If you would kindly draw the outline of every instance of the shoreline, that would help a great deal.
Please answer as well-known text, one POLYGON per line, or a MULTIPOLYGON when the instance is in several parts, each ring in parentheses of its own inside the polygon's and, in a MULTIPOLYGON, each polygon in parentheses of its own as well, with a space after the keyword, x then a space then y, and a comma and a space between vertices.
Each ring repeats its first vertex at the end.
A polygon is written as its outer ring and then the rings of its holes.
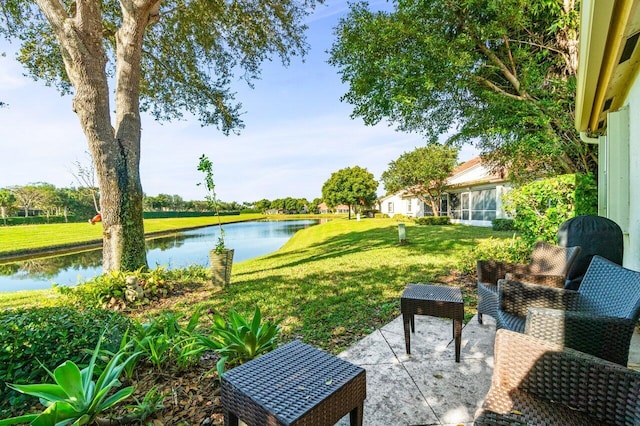
MULTIPOLYGON (((54 256, 94 249, 101 248, 103 241, 101 238, 80 243, 74 243, 58 245, 53 245, 35 249, 19 250, 12 252, 7 252, 0 254, 0 265, 3 264, 17 262, 29 259, 35 257, 45 257, 54 256)), ((216 224, 209 224, 205 225, 193 226, 168 230, 145 233, 145 241, 147 240, 191 230, 213 226, 219 226, 216 224)), ((260 219, 241 220, 225 222, 224 225, 228 224, 245 222, 259 220, 264 220, 265 218, 260 219)))

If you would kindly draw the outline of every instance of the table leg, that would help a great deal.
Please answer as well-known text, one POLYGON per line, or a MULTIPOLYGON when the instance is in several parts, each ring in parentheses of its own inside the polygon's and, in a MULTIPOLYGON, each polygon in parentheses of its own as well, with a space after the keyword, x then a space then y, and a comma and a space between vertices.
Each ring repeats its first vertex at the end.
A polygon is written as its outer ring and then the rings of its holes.
POLYGON ((224 410, 224 420, 225 426, 239 426, 239 420, 237 416, 235 414, 228 410, 224 410))
POLYGON ((457 319, 454 319, 453 324, 454 329, 455 351, 455 358, 456 362, 460 362, 461 341, 462 321, 457 319))
POLYGON ((361 405, 353 409, 350 413, 350 426, 362 426, 363 424, 363 404, 361 404, 361 405))
POLYGON ((410 332, 409 330, 413 315, 408 313, 402 313, 404 330, 405 343, 405 347, 407 355, 411 354, 410 353, 410 332))

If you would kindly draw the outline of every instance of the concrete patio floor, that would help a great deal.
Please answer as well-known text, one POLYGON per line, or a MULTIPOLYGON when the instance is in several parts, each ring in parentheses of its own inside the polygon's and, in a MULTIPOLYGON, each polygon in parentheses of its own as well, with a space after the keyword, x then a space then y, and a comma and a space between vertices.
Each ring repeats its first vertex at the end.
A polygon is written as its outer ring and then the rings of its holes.
MULTIPOLYGON (((461 363, 455 363, 452 320, 417 315, 415 319, 415 333, 411 337, 411 356, 406 356, 402 320, 400 316, 342 352, 339 357, 365 368, 367 376, 367 396, 364 409, 364 426, 472 425, 476 409, 481 405, 490 386, 493 367, 493 346, 495 334, 495 321, 486 315, 484 325, 479 325, 476 316, 462 329, 461 363)), ((640 335, 636 334, 632 340, 629 367, 640 368, 640 335)), ((339 422, 340 426, 349 425, 348 416, 339 422)))

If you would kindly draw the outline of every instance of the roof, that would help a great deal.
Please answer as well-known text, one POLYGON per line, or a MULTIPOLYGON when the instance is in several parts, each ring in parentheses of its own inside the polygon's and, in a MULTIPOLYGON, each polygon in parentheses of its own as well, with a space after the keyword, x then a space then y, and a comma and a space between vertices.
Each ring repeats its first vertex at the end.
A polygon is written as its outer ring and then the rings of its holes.
POLYGON ((447 181, 447 188, 455 188, 461 186, 466 186, 475 185, 505 181, 507 180, 504 170, 494 171, 484 166, 481 157, 476 157, 456 167, 447 181))
POLYGON ((606 129, 606 116, 608 112, 614 112, 624 105, 632 82, 640 67, 640 49, 635 48, 639 38, 637 34, 640 30, 640 0, 619 0, 615 1, 583 0, 581 4, 581 12, 578 75, 576 97, 575 125, 577 130, 588 134, 601 133, 606 129))
POLYGON ((481 163, 482 161, 480 157, 476 157, 463 163, 455 167, 452 172, 452 176, 453 176, 462 172, 476 165, 481 163))

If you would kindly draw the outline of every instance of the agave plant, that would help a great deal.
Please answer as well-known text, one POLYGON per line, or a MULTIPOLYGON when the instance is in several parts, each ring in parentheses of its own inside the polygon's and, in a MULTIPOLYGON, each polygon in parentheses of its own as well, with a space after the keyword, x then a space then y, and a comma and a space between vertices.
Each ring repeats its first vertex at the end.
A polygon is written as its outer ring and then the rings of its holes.
POLYGON ((218 375, 221 377, 225 370, 225 364, 235 365, 243 363, 275 348, 277 341, 277 335, 280 330, 278 324, 267 320, 263 324, 260 309, 256 307, 253 318, 249 320, 236 312, 232 310, 228 321, 218 315, 214 315, 211 333, 207 336, 198 336, 202 344, 218 353, 221 357, 217 364, 218 375))
POLYGON ((73 361, 66 361, 55 369, 53 373, 49 372, 56 384, 30 384, 24 385, 8 384, 8 386, 24 394, 40 397, 40 401, 46 408, 42 413, 25 415, 4 420, 0 420, 0 426, 10 425, 29 422, 34 426, 62 426, 69 425, 78 426, 88 424, 94 421, 99 414, 131 395, 134 389, 130 387, 123 388, 110 395, 112 389, 120 387, 119 376, 128 363, 140 354, 136 353, 126 358, 124 352, 118 352, 109 362, 94 383, 93 378, 96 361, 100 352, 100 338, 88 365, 81 370, 73 361))

